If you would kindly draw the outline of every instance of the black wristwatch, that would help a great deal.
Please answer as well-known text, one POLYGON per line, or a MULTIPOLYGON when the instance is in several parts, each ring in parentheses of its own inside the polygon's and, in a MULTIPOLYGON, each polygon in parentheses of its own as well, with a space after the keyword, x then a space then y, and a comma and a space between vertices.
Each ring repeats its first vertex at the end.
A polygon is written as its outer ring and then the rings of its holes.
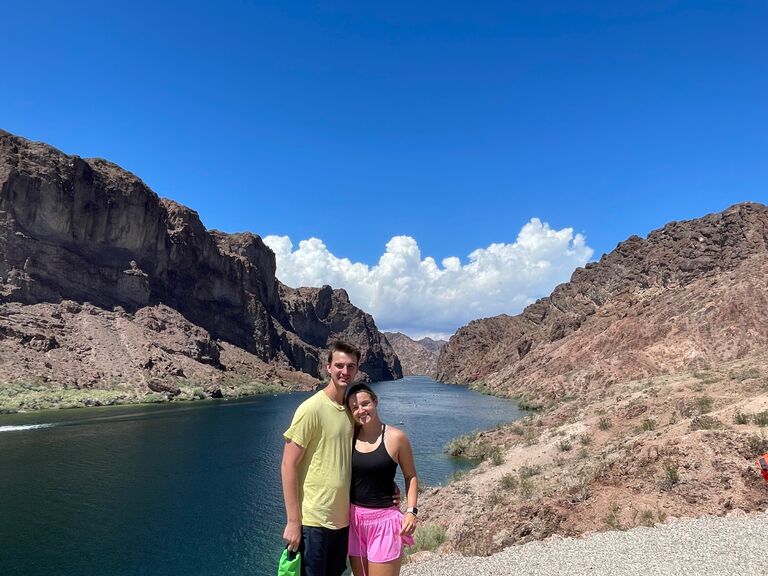
POLYGON ((414 515, 415 516, 417 516, 418 512, 418 508, 416 507, 408 507, 406 511, 406 513, 410 513, 414 515))

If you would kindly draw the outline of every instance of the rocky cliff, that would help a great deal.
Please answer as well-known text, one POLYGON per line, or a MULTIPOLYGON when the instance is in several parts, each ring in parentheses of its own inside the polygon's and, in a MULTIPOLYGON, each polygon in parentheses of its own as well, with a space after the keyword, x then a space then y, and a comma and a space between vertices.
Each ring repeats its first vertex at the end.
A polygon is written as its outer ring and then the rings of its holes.
POLYGON ((550 296, 530 305, 519 316, 501 316, 475 321, 457 331, 443 350, 438 361, 438 377, 443 381, 476 382, 502 394, 526 394, 541 400, 569 396, 622 379, 644 377, 690 370, 738 358, 768 345, 768 293, 766 282, 768 270, 768 207, 746 202, 720 213, 685 222, 674 222, 649 234, 646 240, 634 235, 598 261, 576 270, 570 281, 557 287, 550 296))
MULTIPOLYGON (((27 371, 14 361, 27 355, 32 364, 47 352, 29 348, 28 329, 41 305, 59 307, 41 313, 60 315, 56 320, 74 336, 82 319, 67 314, 119 314, 122 319, 135 323, 149 309, 161 310, 182 330, 201 331, 192 339, 207 342, 197 362, 224 373, 229 369, 215 351, 228 344, 253 357, 248 363, 288 371, 299 370, 315 378, 321 377, 322 350, 335 338, 346 337, 363 346, 366 359, 363 377, 380 379, 401 377, 398 359, 369 316, 351 305, 342 290, 294 290, 281 285, 275 276, 275 256, 254 233, 232 234, 206 230, 195 212, 172 201, 160 198, 138 178, 108 161, 67 155, 49 146, 0 132, 0 315, 4 328, 0 333, 4 354, 0 362, 0 380, 44 378, 53 386, 59 383, 54 363, 47 372, 27 371), (14 324, 20 312, 26 319, 26 327, 14 324), (82 305, 79 312, 65 302, 82 305)), ((42 325, 33 340, 59 340, 42 325)), ((149 376, 174 377, 180 365, 149 376)), ((149 339, 145 346, 161 351, 163 344, 149 339)), ((93 355, 99 356, 100 341, 89 342, 93 355)), ((97 387, 100 378, 87 377, 97 387)), ((123 371, 118 378, 133 376, 123 371)))
POLYGON ((419 340, 414 340, 404 334, 397 332, 383 332, 387 339, 392 346, 401 362, 404 375, 423 375, 434 377, 438 358, 440 351, 447 342, 440 340, 436 340, 426 337, 419 340))
POLYGON ((652 526, 673 517, 734 514, 761 511, 768 505, 768 492, 755 464, 757 456, 768 450, 765 428, 768 423, 768 207, 748 202, 696 220, 671 223, 643 238, 631 237, 598 262, 575 271, 570 281, 517 315, 478 320, 459 330, 444 348, 437 367, 443 380, 466 382, 497 394, 523 397, 526 406, 538 408, 521 421, 452 442, 451 452, 486 459, 478 468, 448 486, 426 490, 420 501, 425 511, 420 521, 445 526, 449 540, 443 549, 485 555, 507 546, 557 534, 571 536, 599 530, 652 526))

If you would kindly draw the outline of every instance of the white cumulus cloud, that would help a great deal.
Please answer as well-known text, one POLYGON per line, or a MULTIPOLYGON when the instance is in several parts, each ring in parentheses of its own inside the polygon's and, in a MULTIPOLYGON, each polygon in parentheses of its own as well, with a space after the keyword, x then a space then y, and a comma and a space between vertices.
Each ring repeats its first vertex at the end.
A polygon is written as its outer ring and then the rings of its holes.
POLYGON ((276 253, 278 279, 291 287, 328 285, 346 289, 353 304, 372 314, 380 330, 403 332, 415 338, 426 336, 447 338, 457 329, 471 320, 501 314, 517 314, 527 305, 550 292, 557 284, 567 281, 575 268, 586 264, 593 254, 582 235, 573 233, 571 228, 554 230, 537 218, 532 218, 520 231, 514 243, 497 243, 472 251, 465 264, 456 256, 445 258, 438 264, 433 257, 422 257, 417 241, 409 236, 395 236, 387 243, 385 252, 373 266, 338 257, 331 253, 320 239, 314 238, 300 241, 297 250, 288 236, 266 236, 263 241, 276 253))

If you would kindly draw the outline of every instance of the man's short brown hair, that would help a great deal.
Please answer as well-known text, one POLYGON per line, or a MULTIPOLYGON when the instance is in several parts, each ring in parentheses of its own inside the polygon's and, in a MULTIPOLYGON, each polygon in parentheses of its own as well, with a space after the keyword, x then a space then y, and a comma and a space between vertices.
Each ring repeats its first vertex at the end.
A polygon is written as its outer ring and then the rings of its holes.
POLYGON ((336 352, 341 352, 351 356, 355 356, 358 364, 360 363, 361 353, 359 349, 352 345, 343 341, 335 341, 329 350, 327 359, 327 363, 331 365, 333 358, 333 354, 336 352))

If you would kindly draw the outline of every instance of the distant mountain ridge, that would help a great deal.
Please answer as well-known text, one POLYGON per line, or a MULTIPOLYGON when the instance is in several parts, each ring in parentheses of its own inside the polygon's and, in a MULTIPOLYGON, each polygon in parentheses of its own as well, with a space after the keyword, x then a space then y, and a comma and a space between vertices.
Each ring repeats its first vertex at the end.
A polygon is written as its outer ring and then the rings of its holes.
POLYGON ((242 368, 241 376, 270 377, 307 385, 300 373, 319 379, 325 349, 334 338, 346 339, 364 350, 361 365, 364 379, 384 380, 402 377, 398 358, 369 315, 351 305, 345 291, 329 288, 293 289, 281 284, 275 276, 275 256, 258 236, 250 233, 232 234, 206 230, 195 212, 170 200, 160 198, 137 177, 109 161, 67 155, 43 143, 35 143, 0 130, 0 381, 39 379, 51 386, 98 387, 107 379, 123 381, 132 378, 183 382, 190 375, 214 382, 242 368), (142 351, 126 367, 99 348, 99 341, 87 340, 89 331, 115 330, 145 315, 149 307, 164 320, 149 323, 159 330, 142 331, 142 351), (161 324, 185 334, 179 350, 164 339, 168 332, 161 324), (242 361, 229 364, 222 362, 222 346, 236 348, 242 361), (73 349, 90 347, 88 355, 74 355, 73 349), (41 351, 37 342, 48 342, 49 350, 41 351), (67 340, 70 351, 53 343, 67 340))
POLYGON ((705 367, 715 362, 732 360, 768 345, 768 207, 746 202, 698 219, 671 223, 649 234, 647 240, 633 235, 597 262, 575 270, 570 281, 555 288, 551 295, 527 307, 521 314, 476 320, 458 330, 443 349, 438 360, 437 377, 442 381, 476 383, 502 394, 525 394, 540 399, 559 398, 621 379, 645 377, 705 367))
POLYGON ((397 332, 383 332, 401 361, 404 375, 418 375, 435 376, 438 356, 446 341, 436 340, 426 337, 419 340, 414 340, 404 334, 397 332))

